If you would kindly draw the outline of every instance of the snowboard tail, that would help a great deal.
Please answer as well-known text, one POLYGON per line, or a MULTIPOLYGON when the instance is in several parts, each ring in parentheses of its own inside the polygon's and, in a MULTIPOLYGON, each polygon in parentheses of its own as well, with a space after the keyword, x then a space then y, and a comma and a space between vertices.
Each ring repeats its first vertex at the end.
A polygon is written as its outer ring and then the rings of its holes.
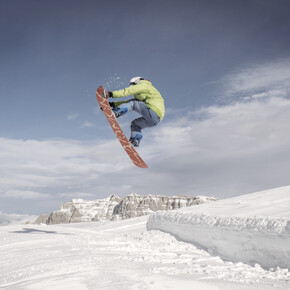
POLYGON ((148 168, 147 164, 145 163, 131 144, 126 137, 118 123, 112 110, 107 99, 103 97, 104 88, 101 86, 99 86, 96 93, 96 97, 110 125, 119 141, 124 149, 127 153, 130 158, 135 165, 141 168, 148 168))

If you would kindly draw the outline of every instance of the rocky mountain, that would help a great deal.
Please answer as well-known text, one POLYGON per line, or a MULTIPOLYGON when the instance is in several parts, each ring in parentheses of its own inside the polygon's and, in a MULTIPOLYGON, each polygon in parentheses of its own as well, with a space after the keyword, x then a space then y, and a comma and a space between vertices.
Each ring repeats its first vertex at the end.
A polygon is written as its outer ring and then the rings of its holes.
POLYGON ((44 223, 48 224, 71 223, 81 222, 98 221, 115 220, 131 218, 150 214, 157 211, 170 210, 191 206, 216 200, 215 198, 202 196, 190 197, 184 196, 182 195, 169 197, 160 195, 149 195, 145 196, 134 193, 131 193, 123 198, 115 195, 112 195, 107 198, 90 201, 86 201, 82 199, 73 199, 72 201, 64 203, 59 210, 55 211, 48 215, 42 215, 37 218, 35 222, 37 224, 44 223))

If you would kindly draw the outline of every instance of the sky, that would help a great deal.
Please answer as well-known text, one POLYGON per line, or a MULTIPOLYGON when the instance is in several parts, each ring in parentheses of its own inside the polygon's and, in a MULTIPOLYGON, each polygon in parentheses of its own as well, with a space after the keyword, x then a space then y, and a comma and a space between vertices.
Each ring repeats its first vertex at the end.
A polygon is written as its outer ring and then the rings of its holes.
MULTIPOLYGON (((290 2, 286 0, 194 0, 190 1, 152 0, 136 4, 136 1, 90 0, 11 0, 0 2, 0 99, 0 212, 9 213, 42 214, 55 210, 64 202, 76 197, 91 200, 114 194, 124 196, 129 193, 175 195, 208 195, 224 198, 290 184, 290 136, 289 132, 290 112, 290 2), (139 153, 149 166, 146 170, 135 167, 122 148, 97 104, 95 93, 98 86, 102 85, 109 90, 127 88, 130 78, 137 75, 149 79, 165 98, 166 116, 157 127, 145 130, 139 153)), ((127 137, 131 121, 138 116, 132 112, 118 120, 127 137)))

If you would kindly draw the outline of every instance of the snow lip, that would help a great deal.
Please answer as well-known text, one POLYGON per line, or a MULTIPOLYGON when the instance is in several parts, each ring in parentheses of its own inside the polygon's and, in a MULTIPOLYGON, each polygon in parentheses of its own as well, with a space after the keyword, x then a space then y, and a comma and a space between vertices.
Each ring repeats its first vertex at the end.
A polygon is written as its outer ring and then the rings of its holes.
POLYGON ((242 262, 252 265, 258 264, 263 267, 268 269, 277 267, 284 268, 290 268, 290 219, 289 215, 290 209, 290 186, 288 186, 218 201, 214 203, 199 205, 197 207, 184 209, 172 212, 158 212, 150 216, 147 223, 147 230, 160 230, 171 234, 183 241, 192 243, 206 250, 210 253, 221 257, 222 259, 234 262, 242 262), (255 208, 259 214, 255 216, 255 208))

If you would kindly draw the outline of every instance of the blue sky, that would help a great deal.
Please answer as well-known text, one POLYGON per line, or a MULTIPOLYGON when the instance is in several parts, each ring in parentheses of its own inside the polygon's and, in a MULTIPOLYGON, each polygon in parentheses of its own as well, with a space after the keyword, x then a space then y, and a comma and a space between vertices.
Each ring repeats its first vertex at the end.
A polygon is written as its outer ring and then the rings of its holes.
MULTIPOLYGON (((132 191, 142 194, 206 194, 222 198, 283 185, 289 185, 289 128, 290 38, 289 1, 251 0, 195 0, 191 1, 151 0, 141 3, 127 0, 123 1, 57 0, 43 1, 31 0, 21 1, 11 0, 0 2, 0 96, 1 100, 0 113, 0 211, 37 214, 51 211, 68 199, 82 197, 88 199, 102 198, 113 193, 122 196, 132 191), (144 131, 144 141, 139 151, 150 167, 146 172, 133 166, 113 134, 97 104, 95 93, 97 86, 104 85, 109 91, 126 87, 129 79, 136 75, 146 77, 161 91, 166 103, 166 117, 159 127, 144 131)), ((127 135, 133 115, 125 116, 120 122, 127 135)))

